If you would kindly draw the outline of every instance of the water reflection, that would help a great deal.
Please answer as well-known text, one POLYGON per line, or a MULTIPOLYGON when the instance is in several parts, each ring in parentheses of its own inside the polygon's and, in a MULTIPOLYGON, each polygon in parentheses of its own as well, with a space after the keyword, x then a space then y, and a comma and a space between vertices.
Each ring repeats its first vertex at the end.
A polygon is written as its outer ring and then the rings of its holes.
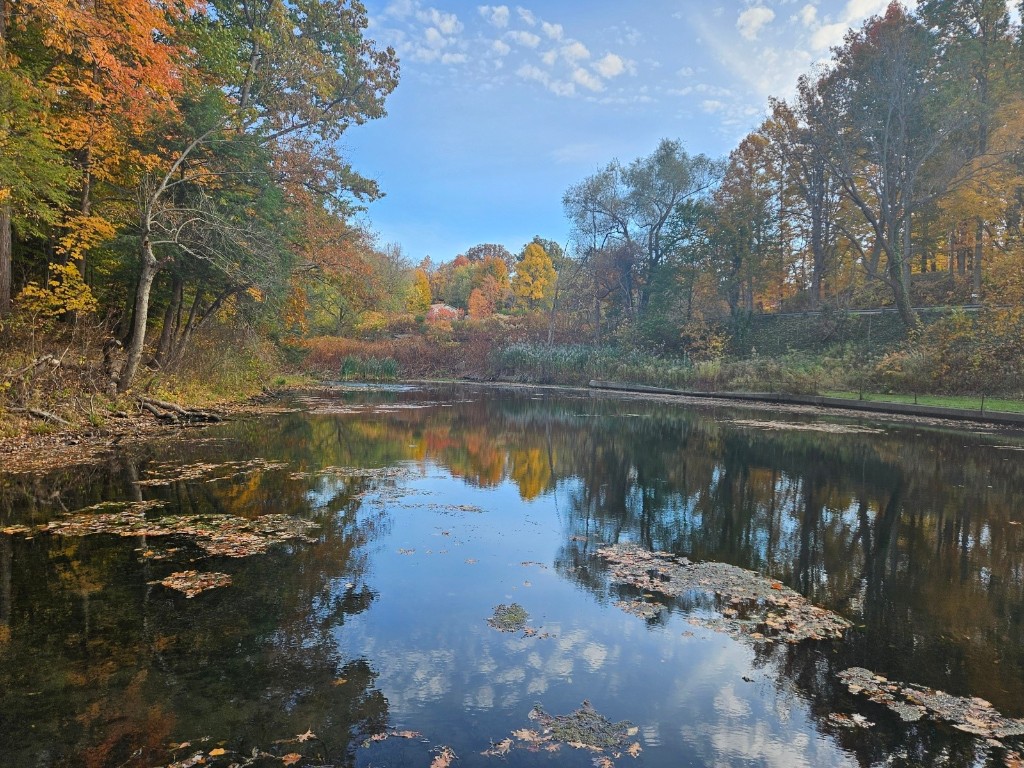
POLYGON ((233 576, 235 586, 186 602, 147 583, 190 563, 187 545, 167 563, 141 558, 139 540, 0 535, 0 746, 11 765, 153 765, 165 755, 168 741, 213 733, 243 751, 315 728, 335 764, 359 764, 361 739, 397 722, 463 744, 464 764, 485 763, 478 751, 525 723, 523 715, 541 697, 550 711, 568 712, 590 696, 612 720, 640 717, 647 764, 882 764, 972 765, 1000 755, 947 728, 901 725, 885 711, 853 700, 834 677, 845 666, 862 665, 896 678, 990 700, 1007 715, 1024 716, 1024 547, 1021 515, 1024 481, 1017 436, 886 425, 880 435, 789 430, 756 412, 693 410, 643 401, 457 388, 344 392, 305 399, 310 412, 235 423, 186 439, 118 452, 106 462, 39 476, 1 476, 0 525, 37 524, 100 500, 160 498, 181 514, 257 515, 286 511, 321 523, 318 544, 289 546, 255 559, 212 563, 233 576), (842 643, 755 650, 686 624, 683 604, 646 623, 610 607, 619 594, 590 555, 597 544, 627 542, 760 570, 853 620, 859 627, 842 643), (156 462, 235 461, 257 456, 289 466, 224 482, 179 482, 152 488, 137 484, 156 462), (522 601, 550 639, 498 636, 482 622, 495 602, 522 601), (412 470, 397 492, 366 478, 316 474, 324 467, 385 467, 400 464, 412 470), (828 719, 834 711, 869 711, 874 729, 849 731, 828 719), (446 505, 478 505, 482 515, 445 509, 446 505), (551 566, 527 570, 515 558, 551 566))

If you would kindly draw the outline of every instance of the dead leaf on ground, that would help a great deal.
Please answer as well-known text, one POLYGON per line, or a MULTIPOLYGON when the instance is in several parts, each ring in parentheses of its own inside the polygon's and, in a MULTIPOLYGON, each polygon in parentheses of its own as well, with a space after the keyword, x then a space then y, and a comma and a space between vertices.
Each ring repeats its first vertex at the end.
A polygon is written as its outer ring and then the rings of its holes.
POLYGON ((281 757, 281 761, 285 766, 289 766, 293 765, 297 763, 302 759, 302 755, 298 753, 290 753, 281 757))

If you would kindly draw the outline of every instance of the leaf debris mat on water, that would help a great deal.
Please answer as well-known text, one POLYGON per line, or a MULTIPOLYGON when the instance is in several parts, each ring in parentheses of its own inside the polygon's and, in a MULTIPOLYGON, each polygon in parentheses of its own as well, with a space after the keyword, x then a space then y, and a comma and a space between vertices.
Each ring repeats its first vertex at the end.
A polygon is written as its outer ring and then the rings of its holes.
POLYGON ((205 591, 216 588, 229 586, 232 581, 230 575, 217 572, 200 572, 192 570, 173 573, 161 580, 149 582, 149 584, 159 584, 165 587, 179 591, 185 594, 186 598, 192 598, 205 591))
MULTIPOLYGON (((612 580, 643 590, 676 598, 695 592, 714 595, 724 603, 720 617, 691 617, 689 622, 733 635, 769 643, 778 640, 794 643, 807 639, 838 639, 851 626, 850 622, 831 611, 815 606, 800 594, 777 582, 750 571, 729 564, 714 562, 694 563, 665 552, 651 552, 632 545, 617 545, 598 548, 596 555, 612 564, 612 580)), ((639 615, 644 615, 634 602, 619 606, 639 615)))
POLYGON ((152 465, 146 469, 144 478, 135 483, 141 486, 158 486, 169 485, 175 482, 202 479, 206 482, 214 482, 233 479, 259 472, 288 467, 287 463, 270 461, 262 458, 258 458, 245 461, 231 461, 215 463, 205 462, 183 465, 173 462, 166 462, 152 465))
POLYGON ((785 430, 822 432, 834 434, 882 434, 886 430, 858 425, 850 425, 821 422, 808 423, 802 422, 789 422, 762 420, 734 419, 727 422, 732 424, 759 429, 778 431, 785 430))
POLYGON ((914 684, 895 682, 861 667, 851 667, 839 673, 839 677, 851 693, 865 696, 871 700, 887 707, 907 722, 915 722, 925 717, 949 723, 954 728, 975 735, 995 740, 1024 736, 1024 719, 1006 718, 988 702, 983 699, 954 696, 945 692, 914 684))
POLYGON ((500 604, 495 607, 492 616, 487 619, 487 623, 493 628, 503 632, 517 632, 525 630, 529 615, 523 607, 514 602, 508 605, 500 604))
POLYGON ((327 466, 314 471, 299 471, 288 474, 291 479, 303 479, 315 477, 333 477, 341 479, 349 479, 354 478, 376 480, 400 479, 412 476, 412 472, 408 467, 395 466, 375 468, 342 467, 334 466, 327 466))
POLYGON ((638 742, 628 744, 629 740, 637 735, 640 730, 629 721, 614 723, 596 711, 589 701, 584 701, 580 708, 567 715, 552 716, 536 704, 529 714, 529 719, 539 724, 539 730, 525 728, 513 731, 510 737, 496 743, 492 742, 491 748, 481 753, 486 756, 505 756, 514 748, 525 749, 529 751, 558 751, 563 745, 600 754, 595 760, 595 764, 611 764, 611 759, 618 759, 624 753, 636 757, 642 750, 638 742))
POLYGON ((87 508, 41 526, 37 530, 48 533, 69 536, 81 536, 105 533, 124 537, 141 536, 153 537, 179 535, 191 538, 208 555, 240 558, 264 553, 274 544, 295 541, 316 542, 309 535, 310 531, 320 526, 316 523, 284 514, 270 514, 251 519, 227 515, 174 515, 151 519, 146 518, 145 510, 156 505, 144 502, 129 505, 120 512, 92 512, 87 508))

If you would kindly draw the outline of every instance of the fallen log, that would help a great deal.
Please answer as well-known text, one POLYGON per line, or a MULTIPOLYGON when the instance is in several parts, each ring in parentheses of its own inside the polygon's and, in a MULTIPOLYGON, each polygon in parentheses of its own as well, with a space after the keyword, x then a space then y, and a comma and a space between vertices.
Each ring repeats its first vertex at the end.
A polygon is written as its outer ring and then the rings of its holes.
POLYGON ((63 426, 72 426, 70 422, 55 414, 35 408, 27 408, 16 407, 8 409, 13 412, 26 413, 36 418, 53 423, 59 424, 63 426))
POLYGON ((140 398, 141 407, 159 419, 173 423, 188 422, 202 422, 213 423, 223 421, 223 417, 217 414, 197 409, 188 409, 174 403, 152 398, 140 398))
POLYGON ((154 405, 142 399, 140 405, 141 409, 147 411, 160 421, 177 424, 181 422, 176 413, 163 411, 154 405))

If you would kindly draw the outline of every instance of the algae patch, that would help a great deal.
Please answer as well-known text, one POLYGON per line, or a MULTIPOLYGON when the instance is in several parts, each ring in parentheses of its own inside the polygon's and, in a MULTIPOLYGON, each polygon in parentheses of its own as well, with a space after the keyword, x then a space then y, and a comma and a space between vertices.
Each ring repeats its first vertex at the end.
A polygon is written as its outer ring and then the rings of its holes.
POLYGON ((519 603, 512 603, 508 605, 500 604, 495 607, 492 616, 487 619, 488 624, 493 628, 503 632, 517 632, 525 630, 529 617, 528 613, 519 603))

